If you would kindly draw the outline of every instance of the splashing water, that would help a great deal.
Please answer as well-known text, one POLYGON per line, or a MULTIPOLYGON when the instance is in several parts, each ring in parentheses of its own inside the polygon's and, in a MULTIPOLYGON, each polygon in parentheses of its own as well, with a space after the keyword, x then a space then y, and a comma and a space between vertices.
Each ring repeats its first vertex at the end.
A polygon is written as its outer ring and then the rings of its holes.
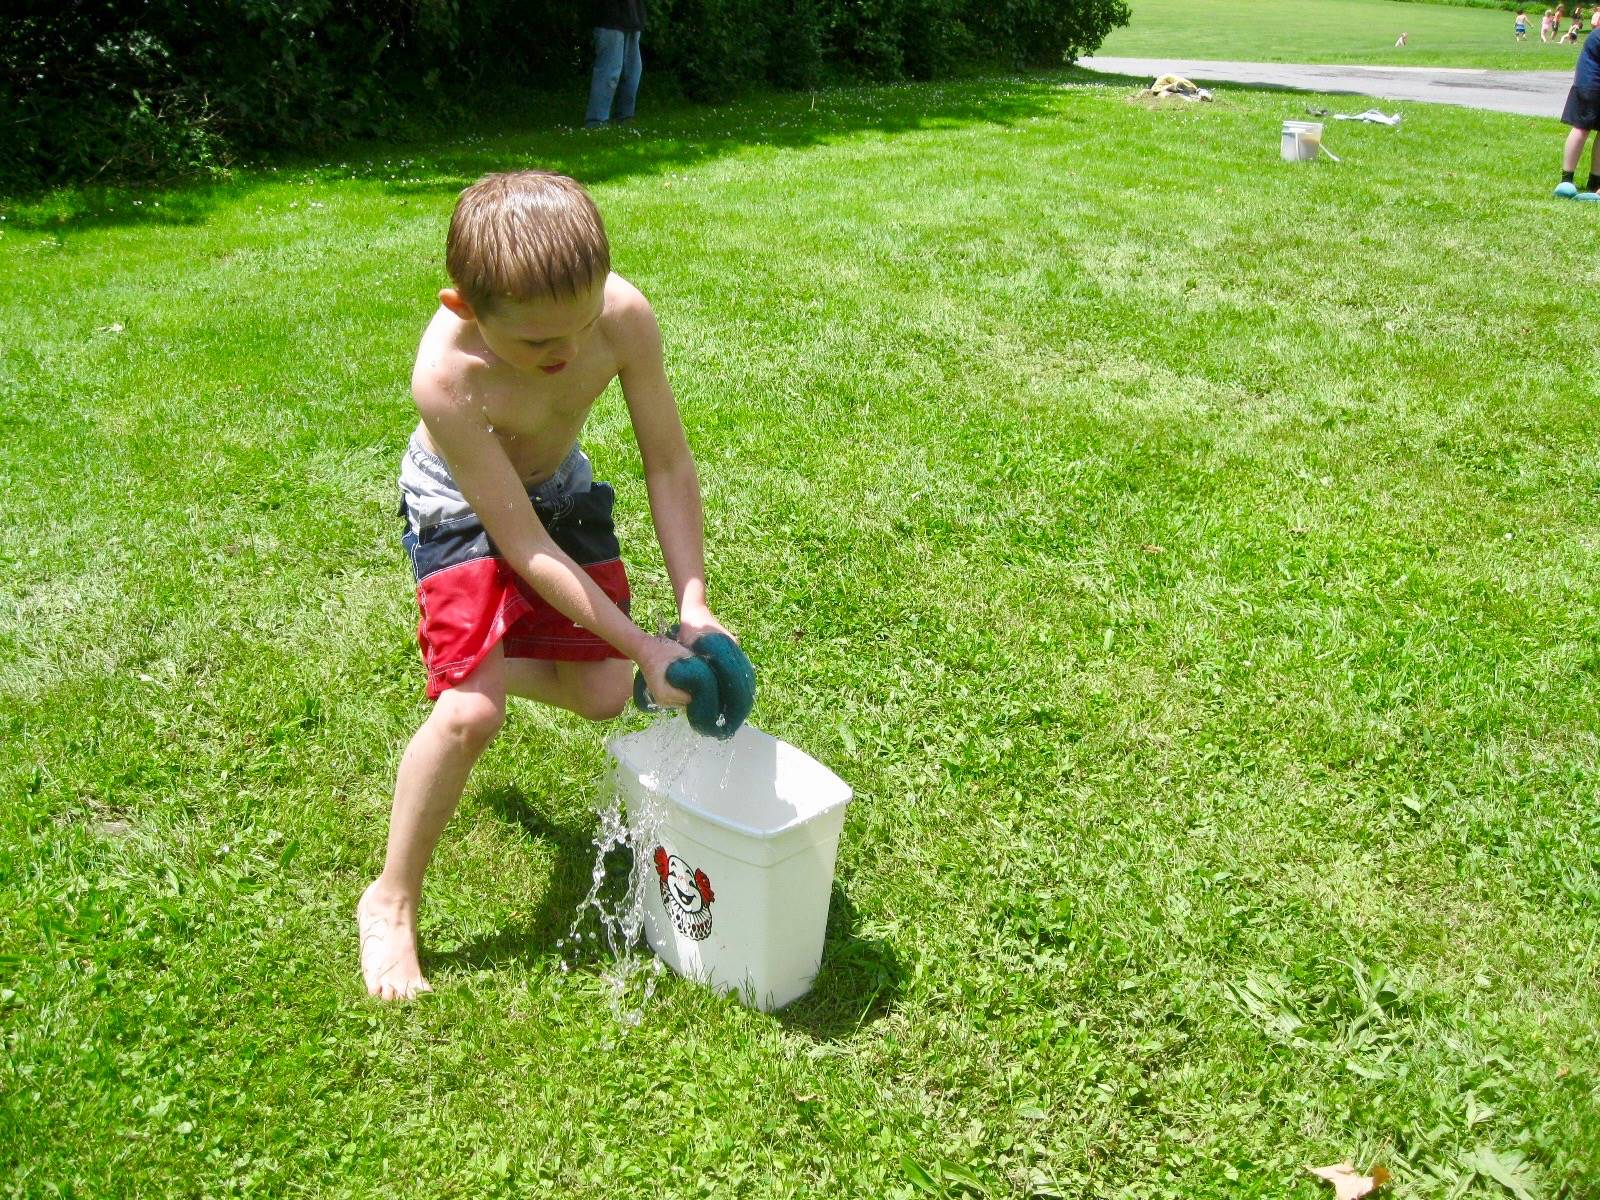
MULTIPOLYGON (((598 825, 594 838, 595 854, 589 891, 579 904, 567 935, 556 943, 563 972, 570 972, 588 942, 603 950, 599 971, 613 1015, 623 1033, 639 1025, 661 975, 663 962, 642 947, 645 905, 656 880, 650 858, 666 815, 666 797, 697 753, 703 750, 706 741, 692 731, 680 713, 663 714, 647 731, 646 755, 662 766, 644 779, 643 797, 635 794, 632 816, 618 768, 614 766, 597 784, 594 802, 598 825), (626 850, 630 863, 619 895, 607 887, 607 855, 626 850), (591 912, 596 920, 599 935, 586 927, 591 912)), ((722 775, 725 782, 734 753, 729 745, 722 775)))
POLYGON ((663 802, 652 795, 629 826, 622 787, 613 769, 596 785, 595 808, 598 824, 594 839, 595 853, 589 890, 578 906, 567 935, 556 943, 562 972, 569 972, 587 944, 597 942, 596 931, 585 927, 592 912, 598 927, 598 949, 603 948, 599 972, 612 1013, 623 1033, 638 1025, 652 996, 662 968, 661 961, 640 948, 649 877, 646 852, 662 819, 663 802), (606 894, 607 856, 615 851, 626 851, 630 859, 621 895, 606 894))

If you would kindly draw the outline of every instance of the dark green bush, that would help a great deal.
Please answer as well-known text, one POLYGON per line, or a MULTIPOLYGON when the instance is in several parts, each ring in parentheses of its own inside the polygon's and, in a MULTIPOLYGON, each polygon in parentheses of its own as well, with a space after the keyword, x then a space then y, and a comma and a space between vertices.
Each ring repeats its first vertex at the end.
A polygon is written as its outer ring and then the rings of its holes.
MULTIPOLYGON (((11 0, 0 40, 0 195, 62 181, 152 178, 219 168, 235 157, 288 146, 316 151, 338 140, 390 131, 407 112, 471 106, 475 89, 573 86, 576 109, 590 53, 588 15, 583 0, 128 0, 11 0)), ((719 101, 756 84, 803 89, 828 80, 937 78, 970 65, 1055 65, 1092 49, 1128 15, 1124 0, 799 0, 776 6, 754 0, 650 0, 646 57, 653 85, 675 81, 690 98, 719 101)))
POLYGON ((768 45, 766 4, 751 0, 649 0, 649 70, 670 72, 690 98, 709 101, 725 98, 733 89, 765 78, 768 45))
POLYGON ((823 45, 826 28, 823 0, 792 0, 786 8, 772 7, 764 17, 767 48, 767 80, 777 87, 797 90, 816 86, 824 78, 825 64, 823 45))
POLYGON ((902 38, 903 58, 906 75, 911 79, 928 80, 949 75, 963 64, 974 60, 1004 62, 1006 53, 992 54, 974 38, 964 6, 953 6, 946 0, 901 0, 906 19, 902 38))
POLYGON ((1114 28, 1128 21, 1128 9, 1123 0, 1078 0, 1069 7, 1049 0, 1002 0, 997 4, 973 7, 986 22, 984 29, 995 45, 1005 48, 1019 65, 1041 66, 1054 65, 1092 52, 1114 28))
POLYGON ((831 49, 835 59, 848 68, 855 68, 851 73, 875 80, 892 80, 904 77, 904 39, 906 31, 906 14, 901 0, 839 0, 835 6, 831 49))

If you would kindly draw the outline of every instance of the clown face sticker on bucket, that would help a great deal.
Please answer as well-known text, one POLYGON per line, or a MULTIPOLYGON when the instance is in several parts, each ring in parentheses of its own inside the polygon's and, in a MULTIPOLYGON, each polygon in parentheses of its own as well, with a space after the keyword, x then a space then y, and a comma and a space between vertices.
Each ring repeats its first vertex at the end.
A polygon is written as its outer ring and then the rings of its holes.
POLYGON ((703 870, 693 869, 681 858, 659 845, 654 849, 653 860, 659 879, 662 902, 675 928, 682 934, 696 941, 702 941, 709 935, 712 924, 711 906, 715 898, 709 879, 703 870))

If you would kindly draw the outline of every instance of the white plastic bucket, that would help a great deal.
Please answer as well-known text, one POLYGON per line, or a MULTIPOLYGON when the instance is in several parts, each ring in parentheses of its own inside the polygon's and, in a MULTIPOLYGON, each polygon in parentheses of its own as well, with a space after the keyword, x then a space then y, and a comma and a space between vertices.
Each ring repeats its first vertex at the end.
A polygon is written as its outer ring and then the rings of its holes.
POLYGON ((653 805, 659 819, 651 845, 635 845, 639 870, 648 874, 643 927, 650 946, 675 972, 721 991, 735 991, 745 1003, 769 1012, 807 993, 820 966, 838 842, 852 789, 831 771, 796 748, 745 723, 728 741, 703 738, 664 720, 648 729, 609 741, 632 830, 648 828, 646 814, 653 805))
POLYGON ((1284 161, 1310 161, 1316 158, 1320 150, 1323 128, 1323 123, 1285 120, 1282 125, 1280 141, 1280 154, 1284 161))

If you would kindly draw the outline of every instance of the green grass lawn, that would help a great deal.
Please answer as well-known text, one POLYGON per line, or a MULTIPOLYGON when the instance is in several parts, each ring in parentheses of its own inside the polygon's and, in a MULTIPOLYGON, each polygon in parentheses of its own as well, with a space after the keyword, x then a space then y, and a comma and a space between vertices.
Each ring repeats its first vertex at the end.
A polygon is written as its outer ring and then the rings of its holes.
MULTIPOLYGON (((1595 281, 1591 210, 1548 199, 1561 130, 1554 122, 1407 104, 1404 126, 1338 128, 1343 165, 1278 162, 1277 123, 1314 98, 1219 87, 1214 105, 1149 107, 1125 84, 1070 75, 756 99, 741 107, 649 109, 634 135, 551 129, 544 118, 170 194, 82 193, 4 209, 0 277, 12 300, 0 365, 0 737, 0 1192, 10 1196, 663 1196, 1322 1197, 1304 1164, 1387 1164, 1396 1196, 1580 1198, 1600 1195, 1600 594, 1600 371, 1579 317, 1595 281), (555 948, 590 877, 591 800, 610 727, 519 708, 475 775, 431 871, 422 928, 434 997, 382 1008, 359 986, 352 906, 379 865, 397 754, 425 711, 409 578, 393 512, 414 344, 433 308, 453 195, 488 168, 557 166, 593 185, 622 271, 653 297, 705 488, 713 599, 762 672, 756 720, 852 782, 823 972, 811 997, 768 1017, 668 978, 638 1028, 620 1040, 592 961, 564 975, 555 948)), ((641 617, 670 616, 624 410, 615 391, 599 403, 586 444, 618 499, 641 617)))
POLYGON ((1493 10, 1390 0, 1130 0, 1131 24, 1112 33, 1097 53, 1109 55, 1302 63, 1388 64, 1519 70, 1572 70, 1581 44, 1542 44, 1538 26, 1544 5, 1529 7, 1529 39, 1519 44, 1513 38, 1514 13, 1493 10), (1393 45, 1401 31, 1410 34, 1406 47, 1393 45))

